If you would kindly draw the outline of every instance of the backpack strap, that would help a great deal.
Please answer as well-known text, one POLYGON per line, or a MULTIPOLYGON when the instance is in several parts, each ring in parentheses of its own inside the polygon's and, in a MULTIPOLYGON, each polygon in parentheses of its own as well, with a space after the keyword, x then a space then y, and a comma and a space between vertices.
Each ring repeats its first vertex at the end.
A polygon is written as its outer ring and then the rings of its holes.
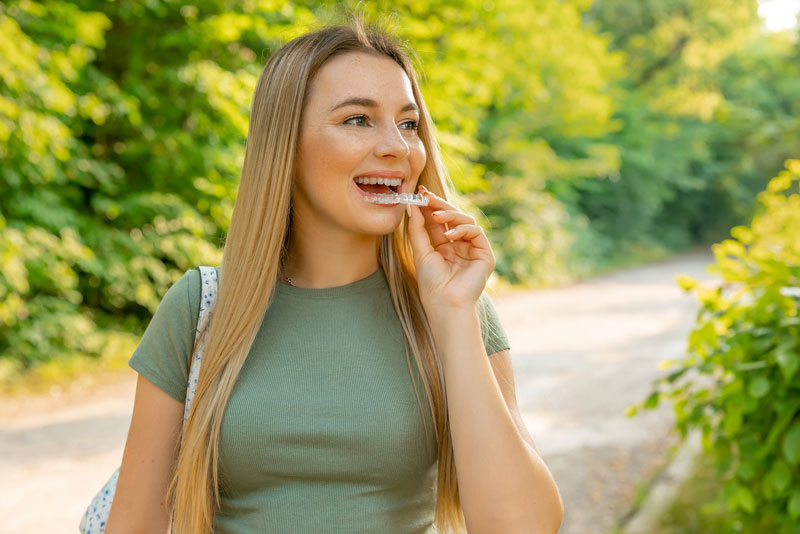
POLYGON ((183 426, 186 425, 197 386, 202 357, 204 353, 214 307, 218 287, 217 272, 214 267, 206 266, 199 266, 201 277, 201 295, 198 321, 195 331, 195 345, 200 338, 200 343, 192 361, 189 372, 185 404, 183 426))

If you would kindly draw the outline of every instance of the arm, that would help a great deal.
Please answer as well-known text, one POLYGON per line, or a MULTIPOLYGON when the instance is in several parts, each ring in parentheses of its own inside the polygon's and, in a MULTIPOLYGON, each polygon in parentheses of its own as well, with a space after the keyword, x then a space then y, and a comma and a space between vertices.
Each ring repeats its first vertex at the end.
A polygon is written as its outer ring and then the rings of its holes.
POLYGON ((160 389, 140 374, 137 383, 133 413, 116 489, 105 532, 109 534, 117 534, 141 532, 146 533, 168 532, 170 519, 165 502, 165 496, 174 464, 176 448, 182 425, 184 405, 160 389))
MULTIPOLYGON (((509 373, 502 373, 503 390, 499 385, 482 340, 478 313, 473 307, 430 318, 435 342, 443 367, 459 490, 465 519, 469 533, 536 534, 555 534, 563 519, 563 506, 554 480, 521 422, 516 405, 504 397, 514 397, 513 390, 509 390, 508 383, 513 381, 509 373)), ((503 356, 504 350, 493 356, 503 356)), ((495 369, 503 369, 502 362, 495 369)))
POLYGON ((503 359, 496 368, 500 372, 497 379, 482 338, 477 303, 496 262, 488 239, 473 217, 419 185, 429 202, 425 207, 407 205, 408 226, 421 300, 427 314, 443 371, 461 504, 470 534, 555 534, 562 522, 563 508, 556 484, 534 445, 517 421, 521 420, 515 403, 506 401, 514 394, 507 386, 514 378, 503 371, 503 359))

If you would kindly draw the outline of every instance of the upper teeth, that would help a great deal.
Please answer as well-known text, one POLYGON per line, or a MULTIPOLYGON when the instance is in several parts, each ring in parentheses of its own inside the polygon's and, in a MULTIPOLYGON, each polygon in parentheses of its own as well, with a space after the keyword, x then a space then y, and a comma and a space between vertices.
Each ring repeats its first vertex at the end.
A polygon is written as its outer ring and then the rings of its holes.
POLYGON ((398 186, 402 184, 402 179, 395 179, 375 177, 359 177, 355 179, 355 183, 370 184, 383 184, 389 186, 398 186))

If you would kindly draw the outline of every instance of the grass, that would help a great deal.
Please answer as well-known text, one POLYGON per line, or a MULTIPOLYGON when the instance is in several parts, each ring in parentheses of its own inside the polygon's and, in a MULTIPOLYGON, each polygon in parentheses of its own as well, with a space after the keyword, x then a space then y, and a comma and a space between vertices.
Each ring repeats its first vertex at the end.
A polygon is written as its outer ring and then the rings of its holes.
POLYGON ((140 338, 127 334, 110 335, 100 357, 76 353, 45 361, 29 367, 24 367, 20 362, 7 358, 0 359, 0 397, 11 397, 18 398, 42 395, 57 389, 89 386, 107 381, 117 376, 122 376, 129 368, 127 363, 140 338))
POLYGON ((722 482, 716 473, 713 455, 702 452, 697 459, 691 476, 681 484, 675 500, 661 518, 659 526, 651 534, 729 534, 733 532, 741 532, 741 525, 737 526, 730 512, 726 510, 725 505, 717 500, 717 496, 722 487, 722 482))
POLYGON ((766 517, 760 526, 745 528, 733 512, 729 511, 726 504, 717 498, 724 484, 716 472, 713 454, 704 452, 696 460, 692 474, 680 485, 675 499, 660 518, 659 523, 649 534, 731 534, 735 533, 754 534, 778 533, 779 529, 773 520, 766 517))

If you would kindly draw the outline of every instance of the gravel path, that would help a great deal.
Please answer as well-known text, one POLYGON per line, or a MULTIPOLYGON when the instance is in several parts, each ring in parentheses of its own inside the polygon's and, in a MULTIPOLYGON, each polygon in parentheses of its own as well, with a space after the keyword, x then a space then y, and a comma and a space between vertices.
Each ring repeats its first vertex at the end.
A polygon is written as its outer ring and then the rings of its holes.
MULTIPOLYGON (((563 288, 493 296, 502 322, 509 334, 519 405, 531 435, 558 484, 565 503, 565 519, 559 534, 607 534, 628 514, 639 484, 663 467, 669 448, 678 441, 672 428, 673 412, 668 404, 626 419, 625 408, 645 397, 654 379, 669 372, 657 370, 659 360, 682 357, 697 308, 694 297, 679 290, 673 277, 683 273, 705 280, 714 279, 704 269, 714 258, 705 250, 650 265, 621 271, 563 288)), ((55 391, 50 396, 24 400, 2 399, 0 410, 0 534, 74 533, 86 504, 119 463, 126 438, 134 397, 136 374, 132 371, 101 387, 77 384, 66 391, 55 391)))

